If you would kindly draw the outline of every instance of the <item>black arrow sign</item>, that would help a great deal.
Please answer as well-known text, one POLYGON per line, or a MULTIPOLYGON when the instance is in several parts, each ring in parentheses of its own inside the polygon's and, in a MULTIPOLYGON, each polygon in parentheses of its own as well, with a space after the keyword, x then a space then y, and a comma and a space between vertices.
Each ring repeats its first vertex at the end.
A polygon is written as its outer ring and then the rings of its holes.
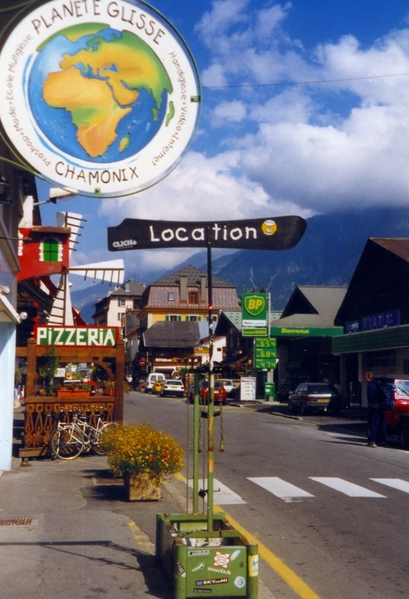
POLYGON ((288 250, 295 246, 301 239, 306 229, 307 224, 303 218, 296 216, 281 216, 247 220, 195 222, 165 221, 157 221, 125 218, 120 225, 108 228, 108 251, 114 251, 192 247, 205 247, 266 250, 288 250))

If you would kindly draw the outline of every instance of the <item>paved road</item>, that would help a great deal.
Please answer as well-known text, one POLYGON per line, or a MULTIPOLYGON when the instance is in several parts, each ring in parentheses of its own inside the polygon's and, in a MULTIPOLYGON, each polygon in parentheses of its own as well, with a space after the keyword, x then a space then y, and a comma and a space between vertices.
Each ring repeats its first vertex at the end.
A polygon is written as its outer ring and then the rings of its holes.
MULTIPOLYGON (((231 405, 224 410, 222 426, 226 451, 217 454, 215 462, 216 489, 215 500, 227 513, 257 538, 272 553, 271 563, 261 562, 261 578, 271 592, 280 599, 293 599, 297 597, 319 597, 323 599, 358 599, 406 597, 409 580, 407 565, 407 543, 409 528, 406 517, 409 486, 409 453, 401 450, 392 438, 390 448, 370 448, 366 445, 364 421, 317 415, 301 420, 287 419, 273 414, 270 406, 262 405, 251 409, 231 405), (302 586, 302 582, 307 584, 311 594, 302 586)), ((186 438, 187 404, 177 399, 167 399, 133 393, 127 401, 126 417, 133 420, 148 420, 174 434, 182 441, 186 438)), ((216 444, 220 434, 220 416, 216 421, 216 444)))

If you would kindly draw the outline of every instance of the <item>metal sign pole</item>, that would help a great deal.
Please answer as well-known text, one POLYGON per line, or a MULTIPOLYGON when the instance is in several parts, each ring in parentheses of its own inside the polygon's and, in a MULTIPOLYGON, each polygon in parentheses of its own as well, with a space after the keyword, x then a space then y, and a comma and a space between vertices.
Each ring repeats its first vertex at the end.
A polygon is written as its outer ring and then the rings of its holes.
POLYGON ((213 531, 214 509, 214 503, 213 499, 214 487, 214 384, 213 361, 213 315, 212 282, 212 271, 211 244, 209 238, 209 230, 208 227, 206 231, 207 241, 207 259, 208 281, 208 308, 209 330, 209 371, 208 394, 208 496, 207 500, 208 514, 208 530, 213 531))

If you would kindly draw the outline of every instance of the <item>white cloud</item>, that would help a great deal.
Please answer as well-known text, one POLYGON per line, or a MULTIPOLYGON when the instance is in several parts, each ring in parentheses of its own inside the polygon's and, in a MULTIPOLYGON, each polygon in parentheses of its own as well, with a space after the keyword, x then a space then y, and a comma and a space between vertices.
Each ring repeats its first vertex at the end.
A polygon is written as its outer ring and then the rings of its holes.
MULTIPOLYGON (((202 81, 205 86, 221 86, 221 90, 206 90, 200 137, 196 146, 203 150, 190 151, 170 175, 154 187, 128 199, 106 201, 101 204, 100 212, 114 226, 124 218, 140 218, 185 221, 227 220, 296 214, 306 217, 318 212, 329 212, 339 208, 388 204, 406 204, 409 193, 409 74, 409 44, 409 29, 395 30, 363 48, 357 39, 349 35, 331 43, 323 43, 307 53, 300 41, 292 38, 285 29, 292 5, 267 2, 262 10, 254 10, 251 0, 220 0, 212 3, 212 10, 204 14, 196 29, 206 45, 208 63, 203 70, 202 81)), ((194 250, 157 250, 153 252, 122 252, 129 268, 153 269, 172 268, 194 250)))
POLYGON ((235 101, 231 102, 222 102, 216 106, 213 115, 215 120, 215 124, 237 123, 243 121, 246 116, 246 107, 244 103, 239 101, 235 101))
POLYGON ((200 32, 204 38, 210 40, 219 37, 221 33, 226 31, 239 23, 246 23, 246 17, 244 12, 249 4, 249 0, 218 0, 212 3, 212 11, 205 12, 199 24, 197 25, 196 30, 200 32))
MULTIPOLYGON (((236 167, 229 176, 239 176, 247 188, 262 190, 267 196, 269 205, 296 206, 301 213, 331 211, 340 207, 380 204, 406 204, 409 191, 409 177, 406 165, 409 159, 409 29, 395 30, 364 49, 351 34, 334 43, 323 43, 308 55, 298 40, 292 40, 284 30, 286 17, 291 9, 291 4, 271 6, 258 11, 251 11, 251 5, 241 2, 231 22, 215 20, 208 14, 198 27, 199 32, 207 35, 206 42, 211 52, 212 69, 223 73, 223 79, 234 84, 229 90, 229 101, 215 97, 211 124, 222 127, 227 125, 217 162, 224 157, 226 148, 235 149, 236 167), (233 120, 239 127, 234 136, 230 126, 233 120), (241 18, 245 9, 248 17, 245 24, 241 18), (238 79, 245 85, 242 89, 238 85, 238 79)), ((218 2, 213 5, 219 12, 231 8, 231 2, 218 2)))

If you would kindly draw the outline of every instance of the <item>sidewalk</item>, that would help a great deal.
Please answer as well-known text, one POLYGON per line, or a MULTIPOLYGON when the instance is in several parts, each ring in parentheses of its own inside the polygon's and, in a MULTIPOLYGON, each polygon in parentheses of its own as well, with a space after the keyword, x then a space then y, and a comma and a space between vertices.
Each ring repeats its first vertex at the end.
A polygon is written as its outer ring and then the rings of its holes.
MULTIPOLYGON (((0 583, 2 599, 20 599, 25 596, 36 599, 173 599, 172 583, 155 557, 156 513, 186 513, 185 485, 177 480, 163 485, 161 500, 152 502, 129 502, 125 499, 122 484, 111 477, 107 468, 107 460, 104 456, 86 455, 71 461, 40 459, 25 462, 13 457, 13 471, 0 473, 0 583)), ((259 581, 259 599, 275 599, 266 587, 259 581)), ((15 431, 18 436, 20 415, 16 409, 15 431)))
POLYGON ((102 597, 113 597, 117 599, 172 598, 171 583, 156 561, 154 544, 156 524, 156 513, 179 513, 182 507, 164 486, 162 499, 158 502, 130 503, 124 500, 122 487, 107 476, 106 458, 91 455, 71 461, 33 460, 25 464, 14 459, 15 470, 2 473, 0 480, 0 582, 2 599, 19 599, 26 596, 32 599, 92 599, 102 597))

